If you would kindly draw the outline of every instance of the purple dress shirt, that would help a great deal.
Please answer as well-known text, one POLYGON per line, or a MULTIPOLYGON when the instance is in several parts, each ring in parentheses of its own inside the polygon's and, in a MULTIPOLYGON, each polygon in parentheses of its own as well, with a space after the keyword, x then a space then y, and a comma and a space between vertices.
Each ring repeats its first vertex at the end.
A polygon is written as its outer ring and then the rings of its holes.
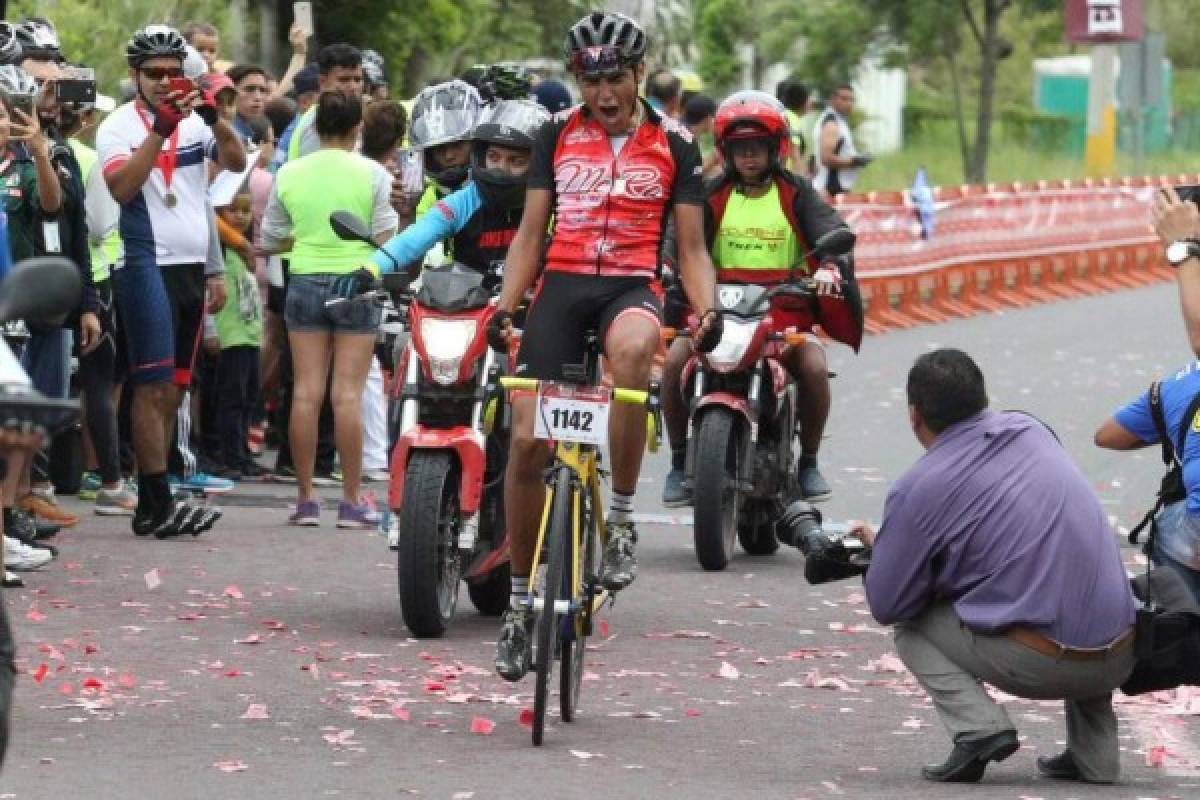
POLYGON ((943 431, 928 450, 891 488, 864 586, 873 616, 884 625, 912 619, 935 599, 949 599, 967 626, 978 633, 999 633, 1013 626, 1030 627, 1065 645, 1079 648, 1102 647, 1124 633, 1134 622, 1135 604, 1114 533, 1089 483, 1051 433, 1037 420, 1022 413, 985 411, 943 431))

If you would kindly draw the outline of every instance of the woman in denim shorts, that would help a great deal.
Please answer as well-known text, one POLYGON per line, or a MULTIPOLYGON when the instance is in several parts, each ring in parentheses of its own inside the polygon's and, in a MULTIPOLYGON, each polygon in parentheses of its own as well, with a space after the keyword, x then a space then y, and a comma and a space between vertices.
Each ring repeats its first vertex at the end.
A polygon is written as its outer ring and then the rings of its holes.
POLYGON ((390 204, 391 175, 380 165, 353 152, 361 135, 362 107, 360 97, 337 90, 321 93, 314 123, 322 145, 318 151, 288 163, 280 170, 263 219, 263 245, 267 251, 286 253, 290 263, 284 314, 294 365, 294 385, 289 440, 298 482, 298 503, 290 523, 307 526, 320 525, 320 505, 312 487, 319 411, 329 384, 335 420, 335 439, 344 480, 337 522, 338 528, 362 528, 373 524, 373 515, 360 496, 363 431, 361 411, 362 399, 380 319, 380 309, 371 299, 359 297, 363 275, 361 269, 374 251, 369 244, 339 240, 328 222, 333 211, 350 211, 369 224, 376 242, 383 243, 395 233, 398 219, 390 204))

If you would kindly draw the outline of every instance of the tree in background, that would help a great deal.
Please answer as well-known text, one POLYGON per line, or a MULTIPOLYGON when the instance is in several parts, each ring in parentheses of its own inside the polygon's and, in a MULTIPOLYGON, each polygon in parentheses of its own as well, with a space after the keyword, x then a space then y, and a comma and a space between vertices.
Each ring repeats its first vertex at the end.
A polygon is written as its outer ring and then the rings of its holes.
POLYGON ((45 17, 55 24, 65 54, 70 60, 94 68, 101 91, 118 96, 118 84, 128 73, 124 47, 134 31, 148 24, 158 22, 181 26, 191 20, 206 20, 223 29, 228 23, 228 3, 220 0, 9 0, 7 18, 14 21, 32 15, 45 17))

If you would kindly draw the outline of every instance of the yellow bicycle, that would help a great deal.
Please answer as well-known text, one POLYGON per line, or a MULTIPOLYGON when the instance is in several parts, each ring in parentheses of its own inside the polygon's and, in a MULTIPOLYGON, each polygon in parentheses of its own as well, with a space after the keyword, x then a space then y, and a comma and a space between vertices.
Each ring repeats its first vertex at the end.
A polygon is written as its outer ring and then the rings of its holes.
POLYGON ((648 448, 653 452, 659 447, 661 426, 658 387, 653 383, 648 391, 602 388, 586 383, 562 383, 504 376, 499 380, 504 389, 535 392, 539 416, 534 435, 555 441, 554 459, 546 474, 547 492, 535 550, 529 604, 536 616, 533 666, 536 676, 532 743, 542 745, 551 674, 555 659, 559 661, 559 698, 561 718, 569 724, 576 716, 584 666, 587 637, 593 632, 593 618, 610 596, 599 583, 598 557, 607 539, 601 484, 602 473, 600 447, 606 443, 608 406, 614 401, 647 407, 648 448))

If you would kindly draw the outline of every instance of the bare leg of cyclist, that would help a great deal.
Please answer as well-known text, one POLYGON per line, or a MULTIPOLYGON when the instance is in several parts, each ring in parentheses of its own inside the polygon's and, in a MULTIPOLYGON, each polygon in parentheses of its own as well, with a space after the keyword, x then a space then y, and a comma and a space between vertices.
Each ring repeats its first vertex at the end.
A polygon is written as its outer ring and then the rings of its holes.
POLYGON ((362 398, 373 355, 375 339, 374 334, 338 334, 334 338, 333 376, 331 394, 335 425, 335 442, 343 475, 343 501, 357 507, 361 500, 360 494, 363 445, 362 398))
MULTIPOLYGON (((633 501, 646 442, 646 412, 644 407, 627 404, 614 403, 610 411, 609 438, 612 463, 613 489, 608 516, 609 539, 605 547, 601 582, 610 590, 618 590, 630 584, 636 576, 636 561, 634 552, 637 536, 632 519, 633 501)), ((621 388, 646 389, 659 343, 659 327, 656 321, 642 314, 626 313, 614 320, 606 336, 605 355, 616 386, 621 388)))
POLYGON ((678 507, 690 504, 691 492, 683 487, 687 442, 688 402, 683 398, 681 381, 683 369, 692 353, 691 340, 680 338, 674 341, 668 351, 663 371, 662 404, 665 427, 671 451, 671 471, 666 478, 662 501, 666 507, 678 507))
POLYGON ((831 396, 827 362, 824 348, 816 342, 809 342, 799 347, 792 348, 788 354, 787 365, 798 386, 798 412, 801 429, 801 454, 797 462, 797 482, 805 500, 815 501, 828 499, 833 493, 818 468, 817 457, 831 405, 831 396))
POLYGON ((536 398, 526 393, 519 393, 512 396, 512 423, 511 440, 505 478, 505 505, 506 527, 510 551, 511 584, 510 609, 506 612, 497 644, 495 668, 502 677, 510 681, 520 680, 529 669, 531 658, 530 635, 532 615, 523 605, 529 590, 529 580, 545 498, 544 470, 549 462, 551 454, 547 444, 532 437, 536 398))
POLYGON ((313 479, 319 411, 324 399, 333 337, 327 332, 305 332, 289 331, 289 337, 295 368, 292 409, 289 425, 289 442, 298 483, 298 501, 303 502, 314 499, 313 479))

